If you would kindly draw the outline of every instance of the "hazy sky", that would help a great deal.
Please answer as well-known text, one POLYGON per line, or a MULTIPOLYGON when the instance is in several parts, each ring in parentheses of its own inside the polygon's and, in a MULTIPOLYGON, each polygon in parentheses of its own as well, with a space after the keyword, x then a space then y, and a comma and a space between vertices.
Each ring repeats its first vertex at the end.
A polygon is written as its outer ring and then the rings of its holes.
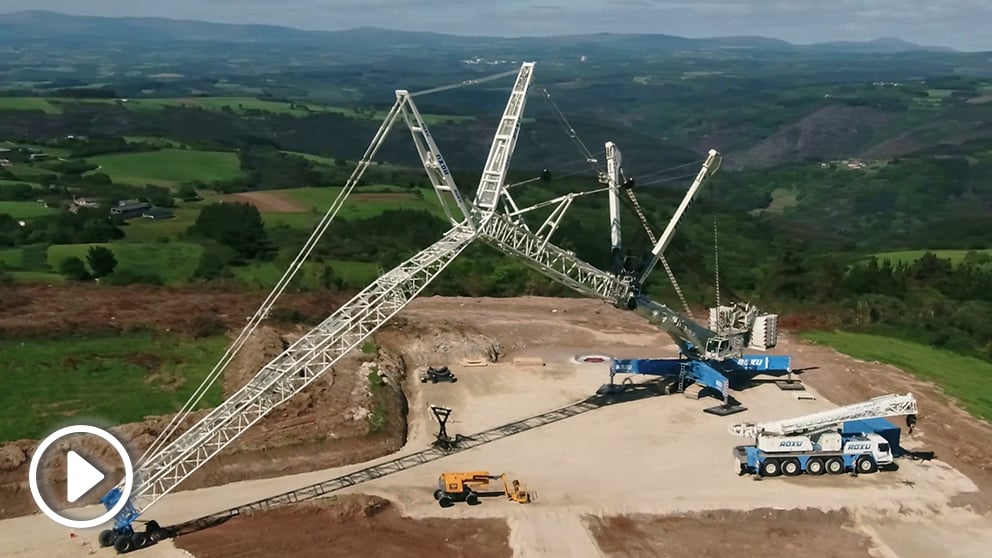
POLYGON ((692 37, 736 35, 761 35, 801 43, 846 39, 859 40, 893 36, 921 44, 949 46, 965 50, 992 50, 992 0, 557 0, 169 0, 165 2, 145 0, 0 0, 0 12, 40 9, 78 14, 120 16, 154 16, 224 22, 273 24, 310 29, 338 29, 365 26, 434 31, 468 35, 512 36, 615 32, 661 33, 692 37))

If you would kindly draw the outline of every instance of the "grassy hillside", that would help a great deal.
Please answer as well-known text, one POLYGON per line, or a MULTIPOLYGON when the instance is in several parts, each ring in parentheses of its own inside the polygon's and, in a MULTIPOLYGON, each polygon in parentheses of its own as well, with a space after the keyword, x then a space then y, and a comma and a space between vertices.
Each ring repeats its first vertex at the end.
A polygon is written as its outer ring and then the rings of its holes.
POLYGON ((924 380, 933 382, 942 388, 946 394, 960 402, 970 413, 986 420, 992 420, 992 363, 919 344, 883 336, 845 332, 816 332, 803 332, 803 337, 814 342, 834 347, 839 351, 855 358, 894 365, 924 380))
POLYGON ((54 208, 42 206, 33 201, 0 201, 0 214, 8 214, 16 219, 30 219, 46 215, 55 214, 58 210, 54 208))
POLYGON ((49 265, 53 270, 57 270, 61 261, 73 256, 79 257, 85 261, 88 249, 92 246, 106 246, 113 251, 118 261, 118 268, 141 273, 152 273, 160 277, 167 283, 178 283, 185 282, 195 269, 203 248, 199 244, 184 242, 154 243, 128 242, 116 242, 104 244, 53 245, 48 248, 47 259, 49 265))
MULTIPOLYGON (((928 250, 907 250, 908 251, 901 251, 878 253, 874 255, 881 261, 887 260, 894 264, 899 263, 909 264, 920 259, 928 250)), ((929 250, 932 253, 941 259, 949 260, 956 265, 963 262, 970 250, 929 250)), ((992 256, 992 249, 987 250, 975 250, 974 252, 981 254, 986 254, 992 256)))
POLYGON ((182 182, 193 181, 210 182, 235 178, 241 175, 240 164, 236 154, 230 152, 202 151, 178 149, 163 149, 158 151, 115 154, 94 157, 87 159, 92 163, 100 166, 98 172, 106 173, 115 182, 143 186, 147 184, 153 184, 165 186, 175 186, 182 182))
MULTIPOLYGON (((120 423, 140 420, 145 416, 172 412, 182 406, 229 343, 224 336, 197 340, 146 334, 131 334, 110 337, 21 340, 0 340, 0 351, 4 356, 3 388, 0 392, 0 442, 27 438, 40 439, 52 426, 70 417, 77 421, 92 418, 120 423), (44 373, 45 381, 38 381, 38 373, 44 373)), ((209 390, 202 405, 209 406, 219 403, 222 397, 220 385, 209 390)))

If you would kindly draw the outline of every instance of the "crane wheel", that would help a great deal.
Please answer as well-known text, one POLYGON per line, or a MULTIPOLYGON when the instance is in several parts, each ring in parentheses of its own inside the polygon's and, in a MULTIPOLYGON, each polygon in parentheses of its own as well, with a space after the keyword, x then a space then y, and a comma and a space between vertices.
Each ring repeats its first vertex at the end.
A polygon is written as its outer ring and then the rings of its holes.
POLYGON ((115 550, 120 554, 127 553, 133 549, 133 544, 131 538, 127 536, 123 535, 116 538, 114 545, 115 550))
POLYGON ((131 541, 133 546, 135 550, 145 547, 149 543, 149 539, 147 535, 143 532, 135 532, 131 537, 131 541))
POLYGON ((813 475, 820 475, 826 472, 825 465, 822 459, 818 458, 810 458, 807 462, 806 469, 806 473, 813 475))
POLYGON ((451 497, 444 493, 438 500, 440 506, 443 508, 449 507, 453 505, 453 501, 452 501, 451 497))
POLYGON ((480 503, 478 495, 474 492, 470 492, 466 497, 466 503, 471 506, 476 505, 480 503))
POLYGON ((866 456, 862 456, 856 461, 855 465, 856 469, 859 474, 868 474, 876 472, 878 468, 874 460, 870 457, 866 456))
POLYGON ((802 473, 802 468, 800 462, 795 458, 790 458, 783 461, 782 466, 782 472, 787 476, 796 476, 802 473))
POLYGON ((98 537, 98 542, 101 547, 108 547, 113 546, 116 538, 114 532, 110 530, 102 530, 98 537))
POLYGON ((845 472, 845 468, 844 463, 842 459, 838 457, 834 457, 827 460, 826 465, 826 470, 831 474, 841 474, 845 472))
POLYGON ((777 476, 781 473, 780 462, 776 459, 768 459, 761 463, 760 469, 760 473, 762 476, 766 476, 770 477, 777 476))
POLYGON ((433 496, 436 501, 440 501, 441 497, 445 494, 442 490, 439 489, 434 491, 433 496))

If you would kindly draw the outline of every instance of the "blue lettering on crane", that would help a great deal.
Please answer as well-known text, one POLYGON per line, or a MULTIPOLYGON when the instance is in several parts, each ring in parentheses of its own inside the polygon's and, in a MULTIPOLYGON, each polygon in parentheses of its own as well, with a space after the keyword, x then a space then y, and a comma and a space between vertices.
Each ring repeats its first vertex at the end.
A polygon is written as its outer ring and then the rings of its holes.
POLYGON ((859 451, 870 450, 872 446, 870 443, 853 443, 848 445, 848 451, 859 451))
POLYGON ((441 169, 444 176, 449 175, 449 171, 447 166, 445 162, 441 156, 440 153, 436 153, 436 158, 441 169))
POLYGON ((796 440, 798 441, 784 441, 780 442, 780 447, 802 447, 804 443, 800 440, 796 440))

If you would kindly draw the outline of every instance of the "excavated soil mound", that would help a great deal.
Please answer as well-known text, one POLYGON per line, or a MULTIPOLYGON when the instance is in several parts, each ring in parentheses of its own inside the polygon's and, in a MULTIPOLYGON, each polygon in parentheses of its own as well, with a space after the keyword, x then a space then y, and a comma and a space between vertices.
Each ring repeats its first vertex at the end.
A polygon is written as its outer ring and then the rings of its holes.
POLYGON ((508 543, 509 529, 505 521, 500 519, 482 519, 460 520, 438 519, 417 520, 403 517, 387 500, 372 496, 350 495, 306 503, 233 519, 216 527, 179 537, 174 543, 198 558, 236 558, 286 556, 301 558, 363 557, 430 556, 488 558, 506 558, 512 555, 508 543))

